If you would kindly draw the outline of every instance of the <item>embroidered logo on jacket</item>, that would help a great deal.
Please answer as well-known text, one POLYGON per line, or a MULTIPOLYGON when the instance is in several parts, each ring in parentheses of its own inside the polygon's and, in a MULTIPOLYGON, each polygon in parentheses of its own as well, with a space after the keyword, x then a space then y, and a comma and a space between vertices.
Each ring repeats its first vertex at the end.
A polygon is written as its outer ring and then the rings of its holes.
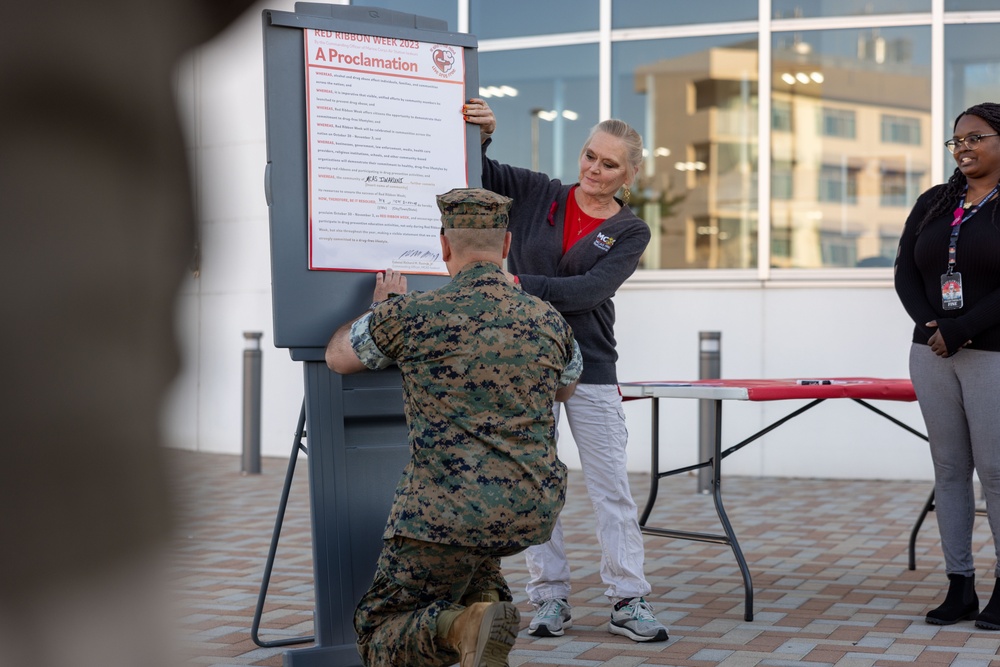
POLYGON ((611 236, 598 232, 593 244, 597 248, 607 253, 615 243, 615 238, 611 236))

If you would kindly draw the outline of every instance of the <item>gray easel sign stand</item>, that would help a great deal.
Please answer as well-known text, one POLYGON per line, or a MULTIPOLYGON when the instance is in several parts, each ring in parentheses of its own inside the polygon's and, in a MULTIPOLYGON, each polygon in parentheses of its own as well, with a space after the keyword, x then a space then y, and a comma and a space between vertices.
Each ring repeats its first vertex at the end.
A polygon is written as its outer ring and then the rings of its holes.
MULTIPOLYGON (((315 646, 285 652, 284 667, 361 666, 352 620, 356 604, 371 583, 394 490, 409 455, 399 370, 343 376, 329 371, 324 361, 325 346, 336 327, 362 312, 370 302, 375 280, 372 272, 309 270, 307 106, 303 30, 323 30, 450 45, 465 50, 465 100, 478 90, 477 40, 472 35, 448 32, 446 21, 370 7, 296 3, 294 12, 263 10, 267 144, 265 187, 270 216, 274 345, 288 348, 293 360, 303 361, 315 585, 315 646)), ((466 129, 467 160, 470 187, 478 186, 481 162, 478 126, 466 129)), ((447 282, 443 276, 408 275, 409 289, 428 290, 447 282)))

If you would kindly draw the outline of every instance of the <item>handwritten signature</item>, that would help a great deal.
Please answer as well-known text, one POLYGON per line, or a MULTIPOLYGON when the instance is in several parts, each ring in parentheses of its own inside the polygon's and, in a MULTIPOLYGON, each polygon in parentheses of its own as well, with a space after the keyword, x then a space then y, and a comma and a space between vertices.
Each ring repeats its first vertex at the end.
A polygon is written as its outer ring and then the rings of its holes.
POLYGON ((436 262, 440 260, 440 253, 416 249, 412 250, 407 250, 401 253, 397 259, 402 260, 404 259, 421 261, 436 262))

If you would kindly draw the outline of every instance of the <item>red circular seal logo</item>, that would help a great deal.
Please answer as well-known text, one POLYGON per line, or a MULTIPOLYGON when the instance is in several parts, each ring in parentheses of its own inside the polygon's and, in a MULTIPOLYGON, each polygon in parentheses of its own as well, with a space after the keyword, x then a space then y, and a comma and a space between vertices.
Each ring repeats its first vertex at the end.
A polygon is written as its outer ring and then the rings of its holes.
POLYGON ((437 45, 433 47, 431 52, 433 69, 440 75, 446 77, 452 76, 455 72, 455 67, 456 57, 454 48, 449 46, 437 45))

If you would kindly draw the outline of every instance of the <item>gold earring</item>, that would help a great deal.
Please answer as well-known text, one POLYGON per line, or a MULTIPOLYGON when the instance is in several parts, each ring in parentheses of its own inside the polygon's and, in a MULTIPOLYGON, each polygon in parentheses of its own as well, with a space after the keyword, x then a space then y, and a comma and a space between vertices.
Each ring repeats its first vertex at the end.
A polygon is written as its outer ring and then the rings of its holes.
POLYGON ((629 203, 631 195, 631 191, 627 185, 623 185, 623 200, 625 204, 629 203))

